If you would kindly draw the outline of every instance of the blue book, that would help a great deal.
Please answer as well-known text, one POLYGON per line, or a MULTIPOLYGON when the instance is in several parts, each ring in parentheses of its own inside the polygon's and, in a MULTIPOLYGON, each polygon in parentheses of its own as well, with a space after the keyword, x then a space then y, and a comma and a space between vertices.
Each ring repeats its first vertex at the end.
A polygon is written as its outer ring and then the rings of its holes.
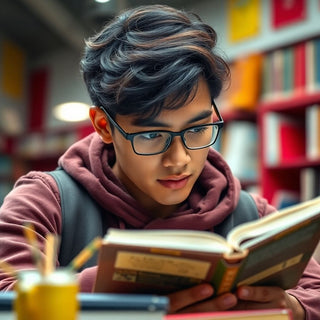
MULTIPOLYGON (((79 293, 78 298, 81 309, 78 316, 78 320, 93 320, 106 319, 106 316, 114 320, 123 320, 127 319, 134 320, 142 320, 146 319, 161 320, 167 312, 169 304, 169 300, 167 297, 154 295, 140 294, 119 294, 97 293, 79 293)), ((11 291, 12 292, 0 292, 0 320, 15 320, 15 315, 13 311, 13 305, 15 297, 15 292, 11 291)))

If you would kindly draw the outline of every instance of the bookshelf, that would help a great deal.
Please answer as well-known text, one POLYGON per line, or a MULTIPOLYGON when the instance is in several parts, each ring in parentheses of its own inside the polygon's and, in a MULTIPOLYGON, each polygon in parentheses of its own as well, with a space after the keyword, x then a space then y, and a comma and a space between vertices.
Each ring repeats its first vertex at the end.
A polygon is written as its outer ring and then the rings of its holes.
MULTIPOLYGON (((320 194, 320 37, 315 37, 296 42, 285 46, 274 48, 261 54, 252 54, 247 57, 241 57, 241 65, 249 66, 249 62, 256 67, 249 78, 247 73, 245 78, 239 74, 233 75, 235 71, 242 72, 249 69, 231 67, 231 84, 230 89, 225 91, 217 102, 218 106, 225 121, 224 136, 228 135, 229 130, 233 123, 256 123, 258 131, 256 136, 257 158, 256 170, 258 171, 255 182, 260 187, 256 190, 272 204, 279 208, 282 206, 281 202, 298 202, 320 194), (256 102, 245 105, 243 101, 249 101, 247 95, 252 94, 250 87, 253 87, 257 98, 250 100, 256 102), (247 81, 246 85, 236 86, 236 81, 247 81), (236 101, 232 96, 237 88, 236 101)), ((239 163, 242 156, 248 159, 248 155, 237 155, 237 144, 245 145, 245 138, 241 141, 234 139, 232 148, 239 163)), ((223 136, 220 151, 229 164, 237 161, 229 158, 224 151, 226 142, 223 136)), ((240 176, 240 180, 244 188, 254 184, 254 181, 240 176)), ((237 66, 240 62, 234 62, 230 64, 237 66)), ((233 170, 236 176, 240 174, 233 170)))
MULTIPOLYGON (((261 102, 258 106, 258 125, 261 138, 259 150, 261 167, 261 186, 262 194, 270 202, 278 206, 276 197, 287 192, 298 195, 297 201, 302 200, 301 196, 305 188, 311 188, 305 184, 312 183, 302 179, 303 172, 307 169, 312 169, 316 174, 320 169, 320 155, 311 157, 308 155, 307 148, 309 138, 306 132, 310 126, 307 115, 309 107, 320 104, 320 91, 310 93, 306 91, 289 97, 267 102, 261 102), (301 126, 297 128, 296 134, 290 133, 285 138, 281 136, 281 127, 286 120, 293 120, 301 126), (268 129, 266 125, 266 118, 272 114, 279 118, 278 124, 268 129), (282 151, 290 145, 291 155, 286 157, 277 155, 273 161, 269 160, 274 156, 273 152, 277 153, 282 151), (278 144, 273 151, 269 147, 275 143, 278 144), (278 142, 273 140, 278 138, 278 142)), ((319 190, 312 190, 312 196, 318 195, 319 190)), ((320 185, 320 181, 314 181, 315 185, 320 185)), ((316 126, 320 128, 320 122, 316 126)))
POLYGON ((258 135, 257 126, 257 112, 239 109, 234 109, 232 110, 222 111, 222 117, 224 120, 224 126, 220 144, 220 151, 231 168, 233 172, 240 180, 242 187, 247 190, 256 189, 259 184, 259 174, 257 164, 258 160, 257 143, 258 135))
POLYGON ((258 161, 257 142, 258 138, 256 106, 260 95, 261 88, 261 84, 263 55, 259 53, 253 53, 230 62, 230 82, 226 83, 216 103, 220 111, 224 121, 224 125, 218 149, 229 165, 233 173, 240 181, 243 188, 249 191, 258 192, 259 178, 258 161))

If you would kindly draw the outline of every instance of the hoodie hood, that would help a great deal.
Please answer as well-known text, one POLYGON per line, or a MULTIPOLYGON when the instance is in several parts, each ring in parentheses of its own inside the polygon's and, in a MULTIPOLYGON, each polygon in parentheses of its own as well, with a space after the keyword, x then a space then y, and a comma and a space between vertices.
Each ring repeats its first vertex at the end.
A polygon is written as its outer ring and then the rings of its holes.
POLYGON ((235 208, 238 202, 240 191, 240 183, 232 174, 229 167, 218 152, 211 148, 203 170, 189 197, 181 206, 177 212, 166 218, 154 218, 132 197, 112 171, 112 167, 115 161, 115 155, 112 143, 108 146, 102 141, 97 133, 92 134, 72 145, 59 160, 59 165, 86 189, 93 199, 105 210, 105 214, 113 215, 119 222, 119 226, 130 228, 149 229, 159 229, 163 228, 180 229, 214 230, 214 226, 222 222, 235 208))

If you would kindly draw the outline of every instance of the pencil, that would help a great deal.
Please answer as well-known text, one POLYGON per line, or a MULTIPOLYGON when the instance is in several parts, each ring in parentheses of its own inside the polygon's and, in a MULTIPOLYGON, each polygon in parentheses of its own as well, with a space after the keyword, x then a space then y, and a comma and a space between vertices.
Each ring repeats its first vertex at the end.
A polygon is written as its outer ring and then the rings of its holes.
POLYGON ((0 260, 0 270, 1 268, 3 272, 15 278, 18 278, 18 273, 16 269, 10 264, 2 260, 0 260))
POLYGON ((58 241, 58 236, 50 233, 46 235, 45 257, 44 266, 44 275, 48 275, 54 271, 55 267, 55 259, 57 251, 58 241))
POLYGON ((96 251, 97 250, 101 247, 102 241, 101 237, 96 237, 72 260, 69 266, 72 270, 76 270, 78 269, 89 260, 96 251))
POLYGON ((35 230, 33 224, 29 223, 26 223, 23 229, 25 237, 27 241, 31 247, 31 252, 33 260, 39 272, 43 275, 44 270, 43 269, 43 263, 40 250, 38 247, 37 242, 35 230))

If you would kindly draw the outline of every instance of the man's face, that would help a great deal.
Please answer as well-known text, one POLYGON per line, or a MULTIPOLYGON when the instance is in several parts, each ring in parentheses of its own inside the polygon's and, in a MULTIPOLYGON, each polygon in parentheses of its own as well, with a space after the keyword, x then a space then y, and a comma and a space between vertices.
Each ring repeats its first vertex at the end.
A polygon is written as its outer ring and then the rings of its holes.
MULTIPOLYGON (((190 193, 193 186, 200 174, 206 160, 209 148, 194 150, 190 150, 185 147, 180 137, 174 137, 168 150, 161 154, 145 156, 135 154, 132 148, 131 143, 122 136, 119 131, 115 128, 112 134, 113 142, 116 154, 116 160, 113 170, 116 175, 124 185, 129 193, 144 207, 150 210, 158 211, 161 207, 168 206, 175 207, 184 201, 190 193)), ((158 130, 180 131, 190 127, 210 123, 217 120, 212 118, 213 112, 210 93, 206 82, 201 79, 194 99, 178 110, 166 110, 160 113, 152 122, 142 126, 134 123, 135 117, 118 115, 116 118, 117 123, 127 132, 134 133, 141 131, 158 130)))

